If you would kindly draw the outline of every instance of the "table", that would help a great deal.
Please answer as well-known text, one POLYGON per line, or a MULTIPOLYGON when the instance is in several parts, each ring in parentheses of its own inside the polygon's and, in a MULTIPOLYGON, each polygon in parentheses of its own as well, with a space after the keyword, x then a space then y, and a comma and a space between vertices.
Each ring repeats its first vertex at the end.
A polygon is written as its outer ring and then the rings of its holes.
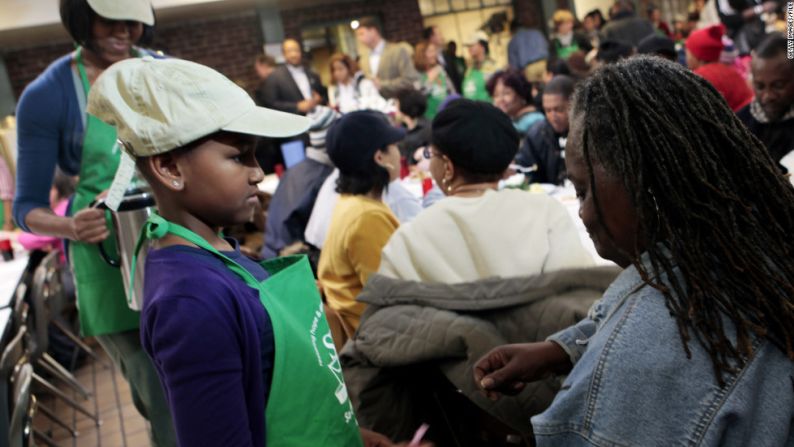
POLYGON ((26 254, 18 254, 14 260, 7 262, 0 261, 0 308, 4 308, 10 306, 13 300, 16 289, 28 263, 28 258, 26 254))
POLYGON ((12 261, 4 262, 0 257, 0 309, 10 306, 13 300, 16 289, 28 263, 28 254, 16 241, 17 232, 12 232, 0 231, 0 240, 5 239, 11 239, 15 257, 12 261))
POLYGON ((279 177, 275 174, 270 174, 265 176, 263 180, 257 185, 259 190, 268 194, 272 196, 275 192, 277 188, 279 183, 279 177))
POLYGON ((13 309, 9 308, 0 309, 0 339, 3 343, 2 345, 4 349, 5 343, 6 339, 5 335, 12 318, 13 309))

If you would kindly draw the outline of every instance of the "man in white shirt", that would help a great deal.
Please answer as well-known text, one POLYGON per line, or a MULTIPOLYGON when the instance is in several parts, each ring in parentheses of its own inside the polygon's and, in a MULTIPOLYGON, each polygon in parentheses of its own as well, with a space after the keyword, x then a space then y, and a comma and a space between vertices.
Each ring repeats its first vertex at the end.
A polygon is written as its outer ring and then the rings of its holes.
POLYGON ((322 85, 319 76, 310 70, 302 64, 302 52, 300 44, 295 39, 286 39, 281 46, 286 63, 277 67, 267 79, 264 86, 264 98, 265 106, 271 108, 297 114, 305 115, 318 105, 326 103, 325 89, 322 85))
POLYGON ((385 98, 392 98, 400 89, 409 88, 415 88, 415 83, 419 82, 419 75, 414 66, 408 45, 391 43, 383 40, 378 23, 371 19, 362 19, 356 31, 357 40, 370 50, 361 55, 360 66, 366 76, 373 80, 381 95, 385 98))

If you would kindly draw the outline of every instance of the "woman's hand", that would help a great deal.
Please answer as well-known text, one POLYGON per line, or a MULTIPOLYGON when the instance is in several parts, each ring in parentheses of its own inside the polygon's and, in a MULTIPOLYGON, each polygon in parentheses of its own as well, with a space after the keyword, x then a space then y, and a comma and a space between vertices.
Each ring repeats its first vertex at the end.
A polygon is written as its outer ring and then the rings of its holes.
POLYGON ((502 394, 515 395, 522 391, 527 383, 538 380, 550 372, 570 369, 570 361, 566 352, 557 344, 553 342, 540 342, 538 343, 514 344, 501 346, 494 349, 487 354, 476 363, 474 369, 474 379, 490 400, 497 400, 502 394))
POLYGON ((92 244, 104 241, 110 234, 106 224, 104 211, 93 208, 87 208, 78 212, 71 218, 70 227, 72 235, 71 240, 92 244))

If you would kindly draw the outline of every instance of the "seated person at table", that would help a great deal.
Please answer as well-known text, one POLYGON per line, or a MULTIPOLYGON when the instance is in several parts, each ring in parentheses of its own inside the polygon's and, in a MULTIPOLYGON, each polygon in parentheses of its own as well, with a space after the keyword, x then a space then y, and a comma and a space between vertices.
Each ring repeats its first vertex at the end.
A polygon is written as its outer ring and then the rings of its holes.
POLYGON ((520 71, 514 68, 508 68, 507 70, 499 71, 493 75, 486 85, 489 94, 493 99, 493 104, 510 117, 521 138, 525 136, 530 127, 537 122, 544 120, 544 115, 537 111, 533 101, 532 92, 532 86, 520 71))
MULTIPOLYGON (((326 179, 319 191, 304 233, 305 242, 321 250, 325 243, 332 214, 340 197, 337 191, 337 181, 339 177, 339 169, 335 169, 326 179)), ((401 224, 411 221, 421 212, 423 204, 418 197, 413 195, 403 184, 399 176, 400 172, 400 165, 389 164, 389 171, 390 183, 383 193, 382 199, 401 224)), ((398 148, 406 141, 407 137, 396 144, 398 148)), ((429 142, 429 123, 426 137, 429 142)))
POLYGON ((518 190, 497 190, 497 186, 515 155, 519 139, 511 120, 491 104, 459 99, 437 115, 432 124, 432 144, 428 150, 431 175, 447 196, 422 212, 416 219, 397 230, 383 250, 379 273, 392 278, 428 282, 456 283, 473 281, 492 276, 510 277, 543 273, 560 269, 592 266, 593 259, 582 245, 572 219, 561 203, 543 194, 534 194, 518 190), (476 120, 477 126, 470 125, 476 120))
POLYGON ((294 243, 303 241, 303 235, 321 185, 334 169, 333 164, 325 150, 325 142, 326 132, 339 115, 329 107, 317 106, 308 116, 312 121, 309 133, 311 147, 307 147, 305 159, 285 172, 281 179, 268 207, 264 236, 263 258, 268 259, 280 256, 283 249, 294 243))
POLYGON ((376 272, 380 263, 381 251, 400 223, 382 199, 383 193, 390 183, 393 170, 399 169, 400 155, 396 143, 404 138, 405 131, 391 126, 384 114, 372 111, 357 111, 344 116, 329 130, 327 138, 327 151, 339 171, 336 189, 340 196, 333 211, 326 241, 323 246, 319 263, 318 276, 329 307, 338 314, 348 338, 355 330, 366 305, 354 301, 371 273, 376 272))
POLYGON ((242 255, 235 240, 221 236, 220 228, 249 221, 257 199, 257 184, 265 177, 254 156, 255 136, 282 138, 305 132, 311 122, 304 117, 257 107, 246 92, 219 73, 207 67, 187 61, 132 59, 112 65, 96 80, 88 99, 88 112, 117 127, 119 139, 153 189, 159 211, 147 223, 141 237, 155 240, 155 248, 147 254, 144 292, 141 327, 142 344, 155 365, 171 409, 179 445, 254 446, 283 444, 286 438, 294 445, 361 446, 361 435, 342 380, 332 367, 337 361, 321 306, 313 277, 302 257, 258 264, 242 255))
POLYGON ((541 183, 562 184, 565 178, 565 159, 564 154, 568 131, 568 117, 569 99, 573 93, 575 83, 571 77, 563 75, 557 75, 545 87, 542 97, 542 103, 546 119, 534 124, 529 130, 526 137, 523 141, 516 157, 516 163, 524 167, 534 167, 534 171, 527 173, 527 180, 531 183, 541 183))
POLYGON ((500 346, 480 360, 474 370, 475 381, 495 400, 502 393, 515 394, 530 382, 553 375, 568 375, 549 409, 531 419, 537 446, 575 447, 616 445, 627 446, 687 445, 708 446, 794 446, 794 305, 794 294, 791 231, 794 226, 794 188, 784 178, 766 152, 708 83, 678 64, 658 58, 638 57, 601 69, 582 84, 572 104, 570 141, 566 164, 580 202, 580 214, 599 254, 625 268, 585 318, 541 342, 500 346), (681 97, 687 98, 687 111, 681 111, 681 97))
POLYGON ((419 160, 416 156, 417 150, 429 144, 430 136, 430 122, 424 117, 427 106, 427 97, 421 92, 412 88, 398 90, 395 99, 397 103, 398 112, 395 117, 406 129, 407 132, 405 138, 397 144, 402 156, 406 158, 410 164, 416 164, 419 160))

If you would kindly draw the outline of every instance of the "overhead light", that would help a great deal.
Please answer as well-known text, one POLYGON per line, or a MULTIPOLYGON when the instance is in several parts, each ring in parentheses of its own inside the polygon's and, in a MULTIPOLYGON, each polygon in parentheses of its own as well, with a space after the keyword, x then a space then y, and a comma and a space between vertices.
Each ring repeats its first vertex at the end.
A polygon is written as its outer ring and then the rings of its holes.
POLYGON ((359 21, 357 20, 352 20, 350 23, 350 27, 354 30, 358 29, 360 25, 359 21))

